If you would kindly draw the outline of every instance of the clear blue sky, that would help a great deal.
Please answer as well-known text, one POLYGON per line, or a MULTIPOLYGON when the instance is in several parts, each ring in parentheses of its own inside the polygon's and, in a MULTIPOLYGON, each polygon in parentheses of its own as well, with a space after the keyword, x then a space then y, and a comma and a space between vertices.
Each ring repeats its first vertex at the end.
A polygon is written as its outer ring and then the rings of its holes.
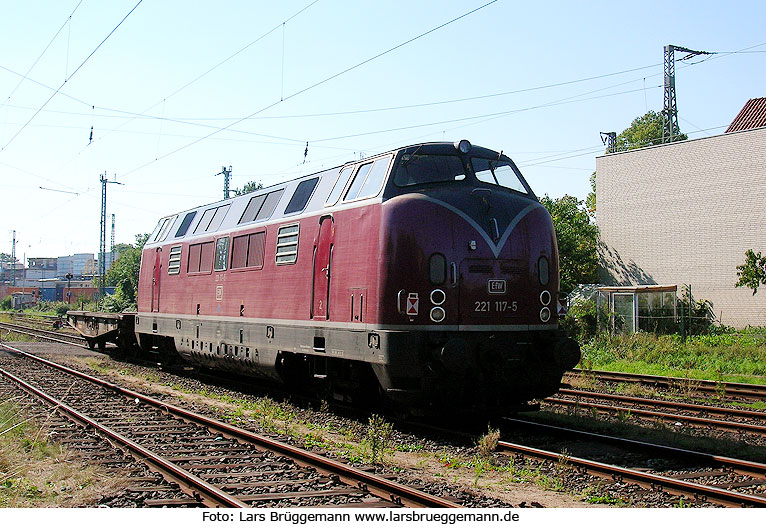
POLYGON ((483 1, 392 1, 288 0, 282 2, 145 0, 120 24, 139 0, 29 0, 4 10, 0 26, 0 188, 4 198, 0 226, 0 251, 10 253, 12 231, 17 230, 17 256, 38 257, 98 251, 101 172, 125 184, 108 187, 108 215, 116 214, 116 242, 133 243, 135 234, 152 231, 158 217, 222 198, 221 166, 233 166, 233 188, 255 179, 267 185, 414 142, 468 139, 475 144, 503 151, 515 160, 538 195, 586 197, 596 156, 603 152, 599 132, 622 131, 636 117, 663 107, 663 45, 672 44, 719 54, 676 63, 676 79, 680 127, 692 139, 721 133, 749 98, 766 96, 766 2, 519 2, 499 0, 440 28, 444 24, 487 3, 483 1))

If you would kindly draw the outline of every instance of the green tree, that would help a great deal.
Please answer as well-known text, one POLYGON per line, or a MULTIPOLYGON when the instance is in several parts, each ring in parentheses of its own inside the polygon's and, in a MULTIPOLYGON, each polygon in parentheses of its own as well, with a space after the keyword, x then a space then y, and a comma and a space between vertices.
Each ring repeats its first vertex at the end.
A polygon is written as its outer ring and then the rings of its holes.
POLYGON ((233 189, 234 195, 238 196, 246 194, 263 188, 263 184, 259 182, 250 181, 244 185, 241 189, 237 188, 233 189))
POLYGON ((594 171, 590 177, 591 190, 588 194, 585 201, 585 205, 588 211, 591 216, 595 216, 596 210, 596 172, 594 171))
POLYGON ((735 287, 740 287, 745 286, 753 290, 753 296, 757 293, 758 288, 762 285, 766 285, 766 257, 762 256, 761 252, 756 253, 751 249, 745 252, 746 260, 744 264, 737 267, 738 280, 735 287))
MULTIPOLYGON (((663 118, 662 114, 654 111, 648 111, 647 113, 634 119, 629 127, 624 130, 617 136, 615 144, 614 151, 624 151, 662 144, 663 118)), ((685 140, 688 138, 686 134, 681 133, 680 130, 675 130, 674 135, 677 140, 685 140)))
POLYGON ((575 197, 569 195, 553 200, 546 195, 540 200, 552 217, 558 243, 561 286, 562 291, 570 291, 580 284, 592 284, 597 282, 597 267, 598 259, 597 252, 598 230, 583 202, 575 197))
POLYGON ((148 238, 149 234, 136 234, 136 241, 135 245, 125 244, 120 244, 115 247, 119 252, 118 258, 112 264, 106 275, 106 281, 107 285, 116 287, 114 298, 125 307, 134 306, 136 302, 139 272, 143 246, 148 238))

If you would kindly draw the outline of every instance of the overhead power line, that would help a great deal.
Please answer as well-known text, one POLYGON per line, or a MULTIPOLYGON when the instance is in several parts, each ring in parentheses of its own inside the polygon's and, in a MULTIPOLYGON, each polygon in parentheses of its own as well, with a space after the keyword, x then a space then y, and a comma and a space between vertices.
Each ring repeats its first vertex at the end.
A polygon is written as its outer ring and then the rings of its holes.
POLYGON ((45 102, 13 136, 10 139, 0 150, 0 152, 4 151, 19 135, 55 96, 60 90, 68 80, 72 79, 77 73, 123 23, 138 7, 142 2, 144 0, 140 0, 93 50, 72 73, 51 95, 45 102))
MULTIPOLYGON (((321 0, 315 0, 310 3, 292 15, 235 52, 227 57, 175 90, 171 93, 145 109, 140 113, 136 113, 125 111, 115 111, 131 115, 131 117, 123 123, 105 133, 101 138, 112 132, 119 130, 136 118, 147 116, 144 114, 161 103, 165 103, 169 99, 192 85, 249 48, 284 26, 288 22, 292 20, 320 1, 321 0)), ((104 110, 114 110, 97 107, 104 110)), ((151 117, 156 119, 158 117, 151 117)))
MULTIPOLYGON (((73 10, 62 25, 54 35, 44 49, 22 77, 6 99, 6 102, 10 100, 15 92, 28 77, 31 72, 64 28, 70 22, 72 17, 81 5, 83 0, 80 0, 73 10)), ((4 106, 5 102, 0 104, 0 108, 4 106)))
POLYGON ((451 24, 483 9, 497 2, 499 0, 491 0, 491 1, 469 11, 418 35, 345 69, 327 77, 311 85, 307 86, 256 111, 225 126, 221 127, 207 135, 167 153, 125 173, 124 175, 128 175, 144 168, 156 162, 188 148, 200 142, 232 127, 269 109, 283 102, 314 89, 328 82, 344 75, 358 68, 390 53, 451 24))

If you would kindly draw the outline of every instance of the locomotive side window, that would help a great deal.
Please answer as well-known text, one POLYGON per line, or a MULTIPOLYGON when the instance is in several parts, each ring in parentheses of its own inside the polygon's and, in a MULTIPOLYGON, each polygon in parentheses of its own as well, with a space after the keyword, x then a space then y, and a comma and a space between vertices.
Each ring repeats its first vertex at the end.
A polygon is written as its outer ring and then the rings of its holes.
POLYGON ((217 230, 220 226, 231 205, 229 204, 219 206, 207 209, 203 214, 194 231, 194 234, 198 234, 217 230))
POLYGON ((265 220, 271 216, 284 190, 285 189, 279 189, 267 193, 261 194, 251 198, 247 206, 238 223, 242 224, 260 220, 265 220))
MULTIPOLYGON (((388 169, 391 158, 390 156, 376 160, 370 170, 366 180, 356 198, 359 199, 376 196, 379 192, 388 169)), ((346 199, 350 199, 348 195, 346 199)))
POLYGON ((262 268, 265 245, 265 232, 262 231, 252 234, 234 237, 231 250, 231 269, 252 268, 262 268))
POLYGON ((199 272, 211 272, 213 255, 214 251, 214 242, 207 242, 202 244, 201 245, 201 250, 199 272))
POLYGON ((387 156, 363 165, 359 168, 345 197, 345 201, 349 201, 364 198, 373 197, 379 193, 390 163, 391 157, 387 156))
POLYGON ((233 237, 231 255, 231 269, 247 268, 248 245, 249 237, 245 235, 242 236, 233 237))
POLYGON ((508 162, 478 158, 472 158, 472 162, 477 179, 485 183, 496 184, 526 194, 527 192, 522 183, 508 162))
POLYGON ((160 231, 163 226, 163 223, 167 220, 165 218, 161 219, 160 219, 154 230, 152 232, 150 236, 147 240, 147 243, 156 241, 156 238, 160 231))
POLYGON ((163 227, 158 236, 156 241, 164 241, 166 238, 170 229, 175 222, 178 216, 174 216, 167 219, 163 226, 163 227))
POLYGON ((168 275, 177 275, 180 273, 181 261, 181 257, 182 245, 171 247, 168 260, 168 267, 167 269, 168 275))
POLYGON ((207 230, 210 231, 217 231, 220 227, 224 218, 228 212, 230 204, 226 205, 223 205, 217 208, 214 216, 207 230))
POLYGON ((263 264, 265 248, 265 232, 258 232, 249 236, 248 260, 247 263, 248 267, 253 267, 262 268, 263 264))
POLYGON ((267 196, 255 219, 260 220, 268 219, 273 213, 283 193, 284 189, 281 189, 270 192, 267 196))
POLYGON ((215 208, 211 208, 206 210, 203 214, 194 231, 194 235, 195 234, 206 232, 209 225, 217 209, 215 208))
POLYGON ((217 239, 216 243, 215 256, 215 271, 222 271, 226 270, 228 261, 229 241, 229 236, 217 239))
POLYGON ((352 171, 353 166, 349 166, 342 169, 336 182, 331 192, 326 201, 325 206, 331 206, 335 204, 339 198, 352 171))
POLYGON ((240 219, 239 224, 250 222, 255 220, 257 214, 259 210, 262 206, 267 194, 261 194, 250 199, 247 206, 240 219))
POLYGON ((465 179, 465 170, 459 157, 448 155, 429 155, 403 154, 394 175, 394 183, 401 187, 427 184, 431 183, 459 181, 465 179))
POLYGON ((196 211, 186 214, 180 226, 175 234, 175 238, 177 238, 185 236, 192 222, 195 215, 196 215, 196 211))
POLYGON ((306 180, 299 183, 284 212, 284 214, 289 214, 302 211, 305 207, 315 188, 319 180, 319 176, 311 179, 306 180))
POLYGON ((355 199, 370 171, 373 163, 368 163, 361 166, 357 169, 356 173, 347 193, 346 192, 345 199, 346 201, 355 199))
POLYGON ((201 244, 195 244, 189 246, 189 251, 187 267, 187 272, 190 273, 199 272, 200 256, 201 248, 201 244))
POLYGON ((279 227, 277 236, 276 255, 276 265, 294 264, 297 260, 299 229, 299 223, 279 227))
POLYGON ((189 254, 187 268, 187 273, 211 272, 214 248, 214 244, 212 241, 198 244, 193 244, 189 246, 189 254))
POLYGON ((161 240, 163 235, 165 234, 169 227, 171 218, 164 218, 159 221, 157 226, 151 236, 147 241, 153 243, 161 240))

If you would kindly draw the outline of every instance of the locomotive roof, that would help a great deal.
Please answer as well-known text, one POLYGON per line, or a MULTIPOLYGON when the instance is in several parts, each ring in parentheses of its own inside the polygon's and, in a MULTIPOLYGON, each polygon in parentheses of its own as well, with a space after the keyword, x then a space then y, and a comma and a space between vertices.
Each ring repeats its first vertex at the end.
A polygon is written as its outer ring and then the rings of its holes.
MULTIPOLYGON (((144 247, 150 247, 197 238, 231 230, 298 218, 303 214, 317 212, 332 206, 324 204, 336 182, 341 171, 345 168, 389 157, 389 164, 394 160, 393 155, 399 152, 417 152, 421 154, 454 154, 459 143, 435 142, 409 145, 355 161, 349 161, 336 167, 302 176, 241 195, 195 207, 161 218, 144 247)), ((469 144, 471 155, 488 158, 510 159, 493 150, 469 144)), ((374 196, 353 201, 344 200, 345 205, 339 205, 334 208, 354 207, 365 201, 381 201, 379 190, 374 196)))

